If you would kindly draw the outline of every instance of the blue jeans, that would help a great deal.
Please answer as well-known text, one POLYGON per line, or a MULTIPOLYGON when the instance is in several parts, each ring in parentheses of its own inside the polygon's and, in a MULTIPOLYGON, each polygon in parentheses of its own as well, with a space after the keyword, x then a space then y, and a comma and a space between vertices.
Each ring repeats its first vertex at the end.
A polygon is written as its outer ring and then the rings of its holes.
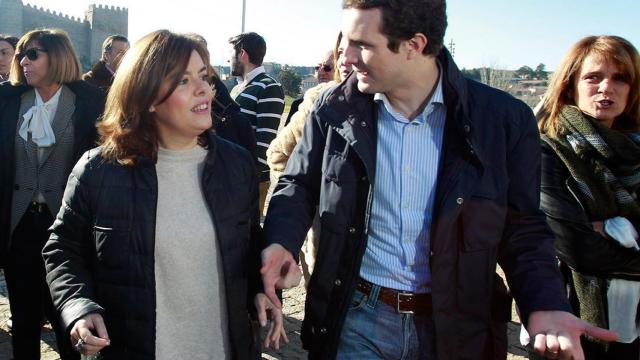
POLYGON ((356 290, 342 330, 336 359, 418 359, 431 360, 436 359, 435 348, 435 333, 433 321, 430 315, 401 314, 393 307, 378 300, 380 286, 374 285, 369 297, 356 290))

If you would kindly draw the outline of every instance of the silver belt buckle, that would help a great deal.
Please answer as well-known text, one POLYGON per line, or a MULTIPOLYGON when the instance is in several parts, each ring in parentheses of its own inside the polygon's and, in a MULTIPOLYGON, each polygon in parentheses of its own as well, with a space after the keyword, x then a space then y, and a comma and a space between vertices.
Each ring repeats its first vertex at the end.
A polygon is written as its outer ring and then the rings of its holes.
POLYGON ((400 308, 401 300, 404 296, 405 297, 409 298, 414 295, 410 293, 398 292, 396 298, 397 296, 397 301, 396 306, 397 312, 401 314, 414 314, 414 311, 408 310, 401 310, 400 308))

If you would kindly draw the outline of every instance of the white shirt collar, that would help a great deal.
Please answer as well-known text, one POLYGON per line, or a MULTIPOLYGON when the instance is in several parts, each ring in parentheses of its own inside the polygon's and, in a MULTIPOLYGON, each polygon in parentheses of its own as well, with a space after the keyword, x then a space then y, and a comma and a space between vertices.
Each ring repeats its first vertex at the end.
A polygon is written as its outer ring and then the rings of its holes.
POLYGON ((29 141, 29 134, 31 134, 31 139, 39 147, 47 147, 55 144, 56 139, 51 124, 56 114, 62 87, 61 88, 45 103, 36 89, 35 91, 35 103, 24 115, 24 120, 19 130, 19 134, 25 141, 29 141))
MULTIPOLYGON (((442 85, 443 79, 443 75, 442 68, 438 62, 439 73, 437 82, 434 90, 428 103, 425 107, 422 113, 422 118, 426 118, 433 110, 434 104, 439 104, 444 105, 443 87, 442 85)), ((393 108, 385 93, 374 93, 374 101, 382 104, 391 115, 398 120, 405 122, 409 122, 409 120, 407 119, 393 108)), ((421 119, 421 115, 416 118, 420 124, 425 120, 421 119)))
POLYGON ((258 75, 262 73, 266 72, 264 66, 259 66, 252 70, 244 76, 243 81, 244 79, 243 83, 247 83, 248 84, 252 80, 258 75))

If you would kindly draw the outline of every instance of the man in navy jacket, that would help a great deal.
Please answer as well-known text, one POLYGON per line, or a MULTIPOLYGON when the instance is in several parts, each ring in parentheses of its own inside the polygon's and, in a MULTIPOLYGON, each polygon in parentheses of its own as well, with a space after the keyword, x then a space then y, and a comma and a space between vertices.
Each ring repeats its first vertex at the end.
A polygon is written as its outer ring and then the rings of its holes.
POLYGON ((492 359, 499 356, 493 340, 499 335, 493 325, 508 310, 509 302, 500 302, 499 290, 503 281, 495 275, 497 262, 502 267, 537 352, 549 358, 583 358, 579 337, 585 334, 609 341, 615 339, 615 333, 594 327, 570 314, 552 246, 553 238, 539 209, 540 175, 539 138, 534 117, 525 104, 500 91, 463 78, 449 54, 442 46, 446 23, 445 0, 344 0, 343 36, 349 41, 343 56, 355 71, 345 82, 322 96, 307 122, 302 139, 292 155, 272 199, 265 222, 265 235, 268 246, 263 252, 263 283, 275 302, 274 288, 290 285, 298 274, 293 253, 297 255, 317 205, 320 213, 321 227, 316 267, 308 288, 302 339, 312 358, 383 358, 492 359))

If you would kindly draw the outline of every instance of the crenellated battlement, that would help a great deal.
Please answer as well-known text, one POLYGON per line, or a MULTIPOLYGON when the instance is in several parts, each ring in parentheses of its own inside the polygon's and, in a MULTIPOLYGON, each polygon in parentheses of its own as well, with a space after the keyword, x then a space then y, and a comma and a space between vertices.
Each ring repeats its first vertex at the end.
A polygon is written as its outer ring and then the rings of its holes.
POLYGON ((110 11, 115 12, 128 13, 128 8, 124 7, 110 5, 96 4, 91 4, 89 8, 92 9, 96 9, 110 11))
POLYGON ((19 37, 32 30, 40 28, 59 28, 65 30, 69 35, 80 60, 86 70, 91 64, 99 59, 102 51, 101 46, 104 39, 113 34, 128 35, 128 8, 110 5, 94 4, 90 5, 84 13, 84 17, 71 16, 62 12, 23 2, 23 0, 0 0, 0 33, 14 35, 19 37))
POLYGON ((67 14, 39 6, 35 6, 28 3, 24 5, 24 7, 33 11, 37 11, 42 15, 51 16, 66 20, 67 21, 71 21, 79 23, 85 22, 87 20, 77 17, 71 16, 67 14))

